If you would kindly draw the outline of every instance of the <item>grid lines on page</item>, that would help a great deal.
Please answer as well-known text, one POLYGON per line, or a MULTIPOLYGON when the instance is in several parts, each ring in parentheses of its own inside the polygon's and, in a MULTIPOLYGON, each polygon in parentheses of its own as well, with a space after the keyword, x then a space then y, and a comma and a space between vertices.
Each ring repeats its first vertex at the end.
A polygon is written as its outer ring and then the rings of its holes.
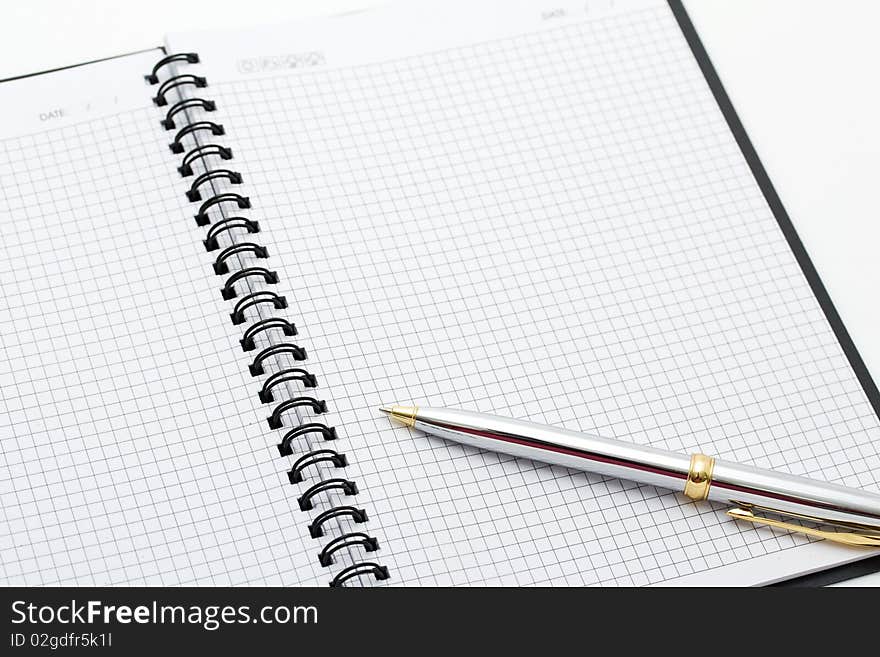
POLYGON ((315 580, 314 556, 301 538, 296 507, 254 401, 254 384, 243 377, 247 365, 203 249, 168 148, 169 137, 159 126, 154 108, 146 108, 0 142, 0 211, 5 241, 0 257, 3 338, 0 377, 0 493, 3 497, 0 542, 0 576, 5 584, 76 585, 289 584, 315 580))
POLYGON ((809 539, 734 524, 717 505, 687 503, 680 494, 461 447, 395 427, 375 409, 390 402, 462 407, 548 423, 684 452, 694 451, 833 481, 848 480, 877 491, 880 466, 878 421, 746 164, 671 14, 666 7, 375 63, 220 84, 214 91, 240 141, 260 157, 248 165, 254 191, 275 218, 266 228, 287 280, 295 281, 296 316, 302 317, 356 461, 352 466, 392 558, 396 581, 411 584, 652 584, 803 547, 809 539))

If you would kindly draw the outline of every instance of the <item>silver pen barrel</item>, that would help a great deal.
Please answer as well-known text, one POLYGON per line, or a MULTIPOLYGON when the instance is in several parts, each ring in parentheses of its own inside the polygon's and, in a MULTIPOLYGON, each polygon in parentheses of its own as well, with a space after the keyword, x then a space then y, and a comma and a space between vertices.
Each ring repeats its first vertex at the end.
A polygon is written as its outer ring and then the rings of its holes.
POLYGON ((857 529, 880 529, 880 495, 859 489, 780 472, 766 470, 747 465, 720 460, 716 460, 708 498, 735 506, 780 514, 857 529))
POLYGON ((438 408, 419 408, 413 428, 456 442, 487 450, 505 453, 514 456, 590 472, 609 477, 625 479, 669 489, 683 489, 688 473, 690 460, 688 456, 658 449, 609 439, 550 426, 461 410, 438 408))
MULTIPOLYGON (((382 409, 400 421, 422 431, 459 443, 514 456, 680 491, 694 500, 711 500, 742 508, 729 512, 733 517, 837 540, 825 533, 754 516, 755 511, 783 515, 855 529, 880 530, 880 495, 858 489, 716 459, 701 454, 687 455, 555 427, 457 409, 393 406, 382 409)), ((837 542, 880 547, 880 539, 868 536, 865 543, 846 538, 837 542)))

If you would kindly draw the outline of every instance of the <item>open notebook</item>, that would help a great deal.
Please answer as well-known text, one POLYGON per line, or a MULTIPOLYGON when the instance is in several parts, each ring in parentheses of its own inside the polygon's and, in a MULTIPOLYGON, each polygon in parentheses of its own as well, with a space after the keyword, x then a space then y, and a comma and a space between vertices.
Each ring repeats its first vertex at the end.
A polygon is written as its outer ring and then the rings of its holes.
POLYGON ((494 412, 676 450, 693 451, 880 491, 880 429, 878 395, 734 116, 680 5, 646 0, 636 2, 518 3, 396 7, 251 31, 170 35, 168 53, 198 53, 160 66, 155 85, 143 78, 164 55, 158 50, 0 84, 0 218, 3 222, 0 381, 0 575, 5 584, 249 584, 350 585, 767 583, 859 558, 867 554, 735 523, 712 505, 691 503, 680 494, 464 448, 397 428, 376 410, 382 402, 420 402, 494 412))

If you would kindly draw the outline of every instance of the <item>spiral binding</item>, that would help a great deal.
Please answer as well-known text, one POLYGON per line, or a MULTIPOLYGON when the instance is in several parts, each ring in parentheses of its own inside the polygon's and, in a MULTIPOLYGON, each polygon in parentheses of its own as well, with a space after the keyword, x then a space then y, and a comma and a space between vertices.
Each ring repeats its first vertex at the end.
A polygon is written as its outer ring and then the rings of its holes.
MULTIPOLYGON (((225 216, 224 207, 232 203, 239 210, 251 209, 250 199, 237 193, 217 190, 218 183, 234 186, 243 185, 243 174, 228 168, 211 168, 210 162, 233 160, 233 150, 219 143, 201 143, 200 136, 218 137, 226 134, 224 125, 191 115, 195 112, 215 112, 217 108, 213 100, 197 97, 185 97, 184 90, 201 90, 209 85, 204 77, 187 73, 177 74, 177 66, 199 63, 197 53, 177 53, 162 58, 145 77, 148 84, 158 86, 153 102, 158 107, 169 107, 161 124, 167 130, 178 130, 168 148, 176 155, 183 155, 178 171, 183 178, 195 176, 185 194, 190 202, 202 202, 195 216, 197 226, 208 226, 203 244, 207 252, 219 251, 212 265, 215 274, 227 277, 220 293, 225 300, 236 300, 230 318, 236 327, 249 322, 240 339, 242 350, 248 352, 256 349, 258 336, 270 344, 258 352, 249 367, 250 375, 265 376, 269 362, 276 364, 257 394, 263 403, 278 402, 267 421, 271 430, 286 430, 277 448, 281 457, 297 456, 287 476, 292 485, 303 484, 323 467, 342 469, 349 465, 346 455, 330 447, 310 448, 308 438, 318 437, 323 444, 339 439, 336 429, 322 422, 303 420, 300 414, 304 409, 317 416, 328 412, 327 403, 315 397, 290 394, 288 389, 318 387, 317 377, 303 367, 281 366, 280 356, 299 363, 307 360, 306 349, 289 341, 273 342, 272 335, 297 336, 296 326, 284 318, 262 312, 286 309, 288 305, 285 297, 270 290, 255 288, 253 283, 261 280, 263 285, 278 285, 278 273, 265 267, 246 263, 247 258, 262 260, 269 259, 269 250, 251 239, 241 242, 240 236, 260 234, 258 222, 242 216, 225 216), (166 68, 169 75, 160 83, 159 72, 166 68), (258 319, 248 322, 246 311, 254 312, 258 319), (197 176, 194 167, 197 163, 205 170, 197 176), (298 445, 304 441, 307 449, 301 454, 298 445), (188 151, 184 145, 185 138, 193 145, 188 151), (212 213, 220 217, 212 222, 212 213)), ((326 541, 317 556, 321 567, 336 566, 338 554, 359 551, 372 554, 379 550, 379 540, 362 531, 345 531, 345 522, 361 525, 368 521, 366 510, 354 506, 334 505, 315 516, 308 527, 311 538, 320 539, 329 535, 331 521, 335 521, 340 533, 326 541)), ((300 509, 306 513, 314 508, 316 501, 336 491, 348 497, 358 495, 357 483, 344 477, 322 478, 308 486, 297 500, 300 509)), ((371 576, 380 581, 391 577, 388 568, 373 561, 359 560, 352 557, 353 563, 338 571, 330 582, 330 587, 340 587, 350 580, 371 576)))

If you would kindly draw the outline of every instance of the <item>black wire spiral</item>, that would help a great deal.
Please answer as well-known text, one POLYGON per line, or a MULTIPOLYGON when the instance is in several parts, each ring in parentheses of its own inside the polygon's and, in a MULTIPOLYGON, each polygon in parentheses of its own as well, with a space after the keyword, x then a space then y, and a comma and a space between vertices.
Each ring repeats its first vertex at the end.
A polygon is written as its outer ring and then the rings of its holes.
MULTIPOLYGON (((208 86, 207 79, 196 75, 173 73, 160 84, 159 71, 165 67, 199 63, 197 53, 179 53, 163 57, 144 78, 151 85, 159 85, 154 102, 159 107, 170 105, 161 124, 167 130, 179 130, 169 146, 173 154, 184 154, 178 172, 185 178, 194 175, 193 164, 200 160, 205 171, 192 181, 185 195, 190 202, 202 202, 195 217, 197 226, 209 226, 203 243, 208 252, 220 249, 219 236, 228 234, 229 245, 222 249, 213 262, 214 273, 227 277, 221 292, 223 299, 236 300, 231 316, 234 326, 246 323, 245 311, 249 308, 270 307, 275 310, 288 308, 285 297, 268 290, 251 290, 250 279, 255 278, 272 285, 280 283, 277 273, 264 267, 243 265, 241 255, 248 254, 255 259, 269 259, 267 248, 252 241, 236 241, 235 236, 259 234, 258 222, 242 216, 224 217, 222 204, 234 203, 237 209, 251 209, 250 198, 236 193, 215 191, 214 182, 224 180, 231 185, 242 185, 242 174, 227 168, 209 168, 209 161, 228 161, 233 159, 232 150, 218 143, 200 143, 199 135, 221 136, 225 134, 224 126, 209 120, 191 120, 189 113, 193 110, 216 112, 216 102, 202 98, 184 98, 181 92, 184 87, 200 90, 208 86), (188 136, 195 144, 187 153, 182 140, 188 136), (221 216, 212 224, 211 210, 221 216), (171 93, 178 97, 175 103, 169 97, 171 93), (208 188, 213 192, 203 201, 208 188)), ((279 402, 267 420, 271 429, 287 429, 277 447, 282 457, 298 455, 287 477, 292 485, 305 484, 321 462, 340 470, 348 465, 347 456, 331 448, 312 449, 299 453, 297 442, 307 436, 318 435, 325 444, 338 438, 336 429, 320 421, 300 422, 294 411, 302 407, 317 415, 328 412, 327 402, 314 397, 296 396, 280 400, 275 398, 293 381, 305 388, 315 388, 318 384, 316 376, 302 367, 275 368, 265 380, 258 394, 263 403, 279 402)), ((361 549, 368 554, 379 550, 378 540, 362 531, 344 531, 327 541, 317 556, 322 568, 335 565, 334 554, 342 550, 361 549)), ((313 510, 316 500, 332 491, 339 491, 346 496, 357 496, 358 485, 344 476, 313 481, 297 500, 300 510, 313 510)), ((242 334, 241 345, 244 352, 256 350, 255 336, 275 330, 288 337, 298 334, 295 325, 283 317, 271 316, 252 321, 242 334)), ((316 515, 308 528, 312 539, 325 537, 327 521, 344 519, 359 525, 367 522, 367 511, 356 507, 336 505, 316 515)), ((251 376, 265 375, 267 360, 284 353, 298 363, 307 359, 304 347, 285 341, 269 345, 258 353, 249 367, 251 376)), ((373 561, 357 561, 336 573, 330 582, 330 587, 340 587, 350 580, 371 575, 379 581, 390 577, 388 568, 373 561)))

